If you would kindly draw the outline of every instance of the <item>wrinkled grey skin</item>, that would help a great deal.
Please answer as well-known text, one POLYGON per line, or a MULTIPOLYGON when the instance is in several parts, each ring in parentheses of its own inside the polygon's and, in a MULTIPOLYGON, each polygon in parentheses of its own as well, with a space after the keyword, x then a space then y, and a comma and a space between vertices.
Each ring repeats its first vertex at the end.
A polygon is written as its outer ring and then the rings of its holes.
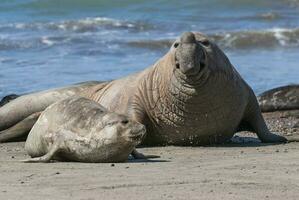
POLYGON ((5 130, 0 132, 0 142, 20 141, 22 141, 26 140, 27 134, 28 134, 40 115, 42 113, 40 112, 36 112, 27 117, 13 126, 5 130))
POLYGON ((133 150, 136 145, 140 143, 145 133, 145 127, 140 123, 129 120, 127 116, 109 112, 103 107, 95 102, 82 97, 78 97, 74 96, 57 102, 49 106, 41 115, 33 127, 29 134, 25 145, 25 149, 32 158, 24 161, 29 162, 48 162, 52 160, 61 160, 85 162, 121 162, 126 161, 129 155, 133 150))
POLYGON ((128 115, 133 119, 145 125, 147 130, 147 135, 142 144, 146 145, 202 145, 223 143, 231 138, 238 130, 247 130, 255 132, 262 142, 274 143, 279 142, 285 142, 286 138, 270 133, 263 118, 256 98, 252 90, 235 69, 221 50, 203 34, 186 32, 174 43, 168 53, 160 59, 152 66, 141 72, 116 80, 97 85, 88 89, 84 96, 101 104, 109 110, 115 112, 128 115))
POLYGON ((262 112, 270 112, 278 110, 290 110, 299 109, 299 85, 286 85, 288 86, 284 86, 272 89, 264 92, 258 96, 259 105, 260 105, 262 112))
POLYGON ((3 101, 3 105, 0 109, 0 142, 12 141, 24 138, 29 132, 32 127, 36 121, 41 111, 42 111, 46 108, 53 103, 68 97, 75 95, 81 94, 87 89, 93 86, 103 83, 99 81, 91 81, 89 82, 80 83, 66 87, 48 90, 35 93, 31 94, 27 94, 16 98, 13 101, 10 96, 4 97, 3 101))

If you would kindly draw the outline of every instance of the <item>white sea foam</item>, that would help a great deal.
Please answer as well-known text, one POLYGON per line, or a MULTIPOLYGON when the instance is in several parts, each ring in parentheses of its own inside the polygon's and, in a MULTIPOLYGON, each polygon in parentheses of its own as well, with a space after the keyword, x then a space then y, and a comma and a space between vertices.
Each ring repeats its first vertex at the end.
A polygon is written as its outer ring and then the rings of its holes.
POLYGON ((287 45, 287 41, 290 39, 284 34, 292 31, 289 31, 291 30, 279 28, 275 28, 271 30, 269 31, 271 31, 275 34, 274 35, 280 44, 281 46, 285 46, 287 45))
POLYGON ((98 29, 98 28, 105 27, 110 29, 113 28, 135 29, 144 30, 152 26, 145 23, 133 22, 103 17, 95 17, 93 18, 87 18, 75 20, 68 20, 53 22, 38 22, 18 23, 14 23, 4 24, 0 25, 0 28, 6 28, 22 30, 45 30, 49 29, 50 30, 75 31, 83 32, 94 31, 98 29))
POLYGON ((51 46, 55 44, 55 42, 51 40, 46 36, 43 36, 41 39, 41 43, 45 44, 49 46, 51 46))

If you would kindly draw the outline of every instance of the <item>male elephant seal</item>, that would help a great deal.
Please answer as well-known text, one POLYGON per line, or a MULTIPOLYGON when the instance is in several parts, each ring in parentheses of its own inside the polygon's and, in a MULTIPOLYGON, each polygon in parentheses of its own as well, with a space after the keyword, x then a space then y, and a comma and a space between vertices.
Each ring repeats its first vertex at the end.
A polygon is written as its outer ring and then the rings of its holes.
POLYGON ((103 107, 95 102, 81 97, 71 97, 57 102, 48 107, 41 115, 33 127, 29 134, 25 145, 25 149, 32 158, 25 162, 48 162, 53 159, 62 160, 86 162, 122 162, 127 160, 128 156, 136 145, 140 143, 145 133, 145 126, 139 123, 129 120, 127 116, 121 115, 115 113, 109 112, 103 107))
MULTIPOLYGON (((222 143, 228 140, 239 130, 249 130, 255 132, 263 143, 285 142, 286 138, 271 133, 268 129, 262 116, 255 94, 239 74, 222 51, 204 35, 199 33, 186 32, 174 43, 168 53, 160 59, 152 66, 139 73, 89 88, 82 95, 101 104, 111 111, 128 115, 133 119, 145 125, 147 130, 147 135, 142 144, 149 145, 202 145, 218 143, 222 143)), ((0 119, 3 117, 0 110, 0 119)))
POLYGON ((102 90, 97 90, 97 85, 90 92, 90 98, 98 102, 109 109, 121 113, 127 113, 134 119, 146 125, 147 131, 147 135, 143 143, 147 145, 203 145, 217 143, 222 143, 230 139, 237 130, 249 130, 256 133, 262 142, 285 142, 286 138, 270 133, 263 118, 255 95, 252 90, 239 74, 222 51, 204 35, 200 33, 196 33, 186 32, 175 42, 168 53, 151 67, 138 74, 133 75, 108 83, 102 90))
POLYGON ((258 96, 259 104, 263 112, 270 112, 278 110, 290 110, 299 109, 299 85, 286 85, 288 86, 284 86, 272 89, 264 92, 258 96))

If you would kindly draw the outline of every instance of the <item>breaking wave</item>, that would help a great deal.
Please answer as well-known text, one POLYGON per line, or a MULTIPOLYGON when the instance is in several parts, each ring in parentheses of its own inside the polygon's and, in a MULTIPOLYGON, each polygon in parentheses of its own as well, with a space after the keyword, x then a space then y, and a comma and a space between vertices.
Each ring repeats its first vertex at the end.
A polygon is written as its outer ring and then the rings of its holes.
POLYGON ((48 47, 63 44, 72 44, 85 43, 92 44, 95 42, 100 42, 105 43, 113 40, 113 43, 117 43, 117 38, 113 39, 112 34, 123 35, 122 31, 126 33, 131 32, 133 33, 146 31, 155 27, 150 24, 136 21, 130 21, 120 20, 102 17, 95 17, 93 18, 87 18, 75 20, 67 20, 55 22, 37 22, 15 23, 0 24, 0 51, 7 50, 21 50, 48 47))
MULTIPOLYGON (((267 48, 290 47, 299 47, 299 28, 295 29, 288 29, 276 28, 274 29, 251 31, 228 32, 212 34, 208 34, 208 37, 219 45, 223 48, 243 49, 250 48, 267 48)), ((154 49, 169 48, 175 39, 162 39, 160 40, 146 40, 132 41, 128 43, 131 46, 143 48, 154 49)))
POLYGON ((6 31, 10 29, 13 30, 59 30, 63 31, 84 32, 91 32, 96 31, 100 28, 113 29, 127 29, 131 30, 142 31, 150 29, 155 26, 145 23, 141 22, 135 22, 125 21, 114 19, 102 17, 95 17, 93 18, 89 18, 74 20, 70 20, 55 22, 43 22, 21 23, 12 23, 8 24, 0 25, 0 31, 6 31))
MULTIPOLYGON (((64 44, 87 43, 92 44, 96 42, 110 43, 122 45, 129 45, 130 47, 151 49, 156 50, 169 48, 175 39, 172 35, 171 38, 159 39, 142 39, 149 36, 149 31, 158 31, 158 28, 154 25, 143 22, 129 21, 98 17, 73 20, 69 20, 53 22, 12 23, 0 25, 0 32, 4 33, 0 36, 0 50, 27 49, 39 47, 47 47, 59 44, 64 44), (134 32, 140 32, 138 39, 134 39, 134 34, 129 37, 122 37, 130 30, 134 32), (116 32, 116 36, 110 36, 116 32), (123 31, 118 29, 123 29, 123 31), (39 30, 40 32, 36 34, 39 30)), ((299 28, 274 28, 272 29, 235 31, 233 32, 220 32, 207 34, 209 38, 214 41, 223 48, 236 49, 265 48, 294 47, 299 47, 299 28)), ((269 19, 280 17, 274 13, 267 13, 257 17, 269 19)))
POLYGON ((211 35, 212 38, 221 46, 228 48, 264 48, 287 47, 294 47, 299 46, 299 29, 291 29, 276 28, 272 29, 265 30, 249 31, 245 31, 226 33, 222 33, 211 35))

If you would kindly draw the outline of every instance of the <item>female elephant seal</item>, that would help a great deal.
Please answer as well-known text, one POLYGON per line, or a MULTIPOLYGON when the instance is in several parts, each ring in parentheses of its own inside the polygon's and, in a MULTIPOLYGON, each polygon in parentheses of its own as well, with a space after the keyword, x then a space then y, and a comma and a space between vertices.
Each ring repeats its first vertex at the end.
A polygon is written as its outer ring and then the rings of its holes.
POLYGON ((103 107, 95 102, 81 97, 71 97, 55 103, 48 107, 41 115, 33 127, 29 134, 25 145, 25 149, 32 158, 25 162, 48 162, 53 159, 62 160, 86 162, 122 162, 127 160, 128 156, 132 151, 136 145, 140 143, 145 133, 145 127, 140 123, 129 120, 127 116, 121 115, 115 113, 109 112, 103 107))
MULTIPOLYGON (((262 116, 255 94, 239 74, 222 51, 204 35, 199 33, 186 32, 174 43, 168 53, 160 59, 152 66, 139 73, 116 80, 88 88, 82 95, 101 104, 111 111, 128 115, 133 119, 145 125, 147 130, 147 135, 143 143, 147 145, 203 145, 217 143, 222 143, 228 140, 239 130, 249 130, 255 132, 262 141, 270 143, 287 141, 284 137, 271 133, 268 129, 262 116)), ((4 117, 0 110, 0 119, 4 117)))

